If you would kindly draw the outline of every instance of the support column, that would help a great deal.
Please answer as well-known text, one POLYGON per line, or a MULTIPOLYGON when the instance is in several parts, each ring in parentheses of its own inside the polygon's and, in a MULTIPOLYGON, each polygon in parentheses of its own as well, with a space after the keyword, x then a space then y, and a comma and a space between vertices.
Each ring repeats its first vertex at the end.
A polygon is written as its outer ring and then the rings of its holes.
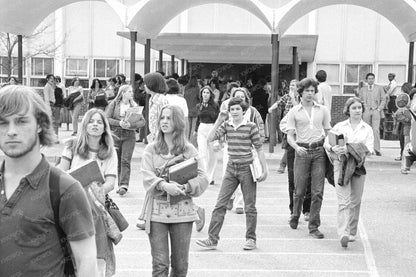
POLYGON ((159 50, 159 63, 158 70, 159 72, 163 72, 164 68, 163 70, 163 50, 159 50))
POLYGON ((23 84, 23 59, 22 42, 22 35, 18 35, 18 82, 21 84, 23 84))
POLYGON ((145 54, 144 73, 146 74, 150 72, 150 65, 151 45, 151 41, 150 39, 146 39, 145 50, 145 54))
POLYGON ((137 32, 131 31, 130 32, 130 44, 131 42, 130 48, 131 46, 130 53, 130 83, 134 92, 135 86, 135 72, 136 52, 136 48, 137 32))
POLYGON ((189 77, 191 76, 190 65, 190 63, 187 59, 186 62, 186 72, 189 77))
POLYGON ((175 73, 175 55, 171 55, 171 72, 170 76, 171 75, 175 73))
POLYGON ((295 79, 299 80, 299 67, 298 54, 297 47, 292 47, 292 79, 295 79))
POLYGON ((181 76, 183 76, 185 72, 185 67, 184 69, 185 65, 185 60, 183 59, 181 59, 181 76))
MULTIPOLYGON (((271 87, 272 99, 271 103, 275 103, 277 101, 278 95, 279 71, 279 45, 278 34, 272 34, 271 38, 272 48, 271 76, 272 85, 271 87)), ((276 111, 275 109, 271 115, 270 114, 269 121, 269 153, 274 153, 274 147, 276 143, 276 111)))
POLYGON ((412 40, 409 44, 409 52, 408 69, 408 82, 412 84, 413 82, 413 69, 414 51, 414 43, 412 40))
MULTIPOLYGON (((150 72, 150 65, 151 45, 151 41, 150 39, 146 39, 145 50, 145 54, 144 73, 146 74, 150 72)), ((146 100, 144 110, 145 108, 145 119, 147 123, 149 122, 149 104, 150 96, 148 95, 146 95, 146 100)), ((146 144, 148 143, 147 139, 148 133, 148 123, 147 125, 146 123, 144 130, 145 130, 145 134, 144 143, 146 144)))

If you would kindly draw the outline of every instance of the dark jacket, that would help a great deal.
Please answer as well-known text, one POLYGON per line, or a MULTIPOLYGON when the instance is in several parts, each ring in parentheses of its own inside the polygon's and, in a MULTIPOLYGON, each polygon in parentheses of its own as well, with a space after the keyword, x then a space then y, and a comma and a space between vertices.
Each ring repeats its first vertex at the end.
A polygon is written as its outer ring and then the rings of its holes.
POLYGON ((338 181, 338 185, 342 186, 347 185, 350 181, 353 175, 366 175, 366 171, 364 166, 365 158, 369 152, 367 148, 364 143, 347 143, 347 154, 342 157, 341 164, 341 169, 338 181))

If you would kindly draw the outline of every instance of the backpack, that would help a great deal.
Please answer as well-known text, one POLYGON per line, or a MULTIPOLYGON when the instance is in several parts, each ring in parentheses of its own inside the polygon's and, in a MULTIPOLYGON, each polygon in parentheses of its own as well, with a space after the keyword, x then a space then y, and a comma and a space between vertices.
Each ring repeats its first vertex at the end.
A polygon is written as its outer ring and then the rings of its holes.
POLYGON ((65 233, 59 224, 59 210, 61 194, 60 193, 59 179, 60 175, 59 169, 56 168, 51 165, 50 170, 49 182, 50 198, 54 215, 54 219, 55 225, 58 235, 61 248, 64 254, 64 273, 66 277, 76 277, 75 270, 75 266, 72 257, 70 246, 65 233))

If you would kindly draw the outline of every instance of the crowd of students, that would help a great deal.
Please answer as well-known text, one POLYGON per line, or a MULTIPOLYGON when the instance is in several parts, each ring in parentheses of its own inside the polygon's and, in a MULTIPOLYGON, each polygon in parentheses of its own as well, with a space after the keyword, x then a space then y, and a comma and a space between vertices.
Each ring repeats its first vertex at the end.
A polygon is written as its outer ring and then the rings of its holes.
MULTIPOLYGON (((331 127, 327 101, 316 79, 292 80, 276 103, 270 103, 268 83, 260 79, 258 85, 251 88, 242 87, 236 82, 229 82, 223 92, 219 88, 219 79, 214 75, 208 82, 200 84, 195 75, 189 78, 174 76, 167 78, 157 71, 143 76, 136 75, 136 89, 126 83, 123 75, 109 79, 106 89, 97 78, 92 83, 90 90, 85 92, 76 77, 67 91, 61 84, 58 76, 49 75, 41 98, 29 87, 10 85, 0 90, 0 146, 6 157, 1 173, 7 177, 1 181, 0 211, 17 201, 15 195, 21 193, 34 177, 23 177, 36 174, 38 165, 50 172, 39 149, 40 145, 50 145, 58 140, 57 128, 62 120, 62 108, 72 112, 73 137, 67 141, 58 167, 66 171, 89 159, 97 160, 105 180, 102 184, 93 182, 83 189, 85 193, 77 202, 83 208, 89 202, 91 208, 82 210, 83 217, 67 223, 59 222, 73 251, 76 268, 79 272, 99 272, 100 276, 113 276, 116 270, 113 244, 118 240, 109 230, 108 215, 104 208, 110 192, 117 186, 117 193, 122 196, 129 192, 131 161, 137 138, 148 143, 142 158, 143 185, 146 195, 138 226, 147 232, 151 247, 153 276, 175 276, 187 276, 189 249, 193 222, 198 222, 198 231, 203 228, 205 213, 192 199, 202 195, 209 185, 215 184, 214 175, 219 151, 224 152, 221 186, 210 221, 207 239, 197 240, 197 245, 207 249, 216 249, 227 209, 231 209, 239 187, 242 191, 236 204, 236 213, 246 213, 246 240, 242 247, 245 251, 255 249, 257 220, 256 197, 257 183, 266 180, 269 172, 262 146, 266 138, 265 120, 275 108, 281 111, 278 123, 282 141, 286 149, 279 171, 288 166, 289 216, 289 228, 297 229, 302 211, 308 224, 309 233, 313 238, 322 239, 324 235, 320 230, 320 212, 323 198, 325 177, 335 186, 338 200, 338 232, 341 246, 346 247, 356 239, 362 194, 366 175, 365 158, 374 152, 374 130, 361 118, 368 107, 358 96, 347 100, 343 112, 349 118, 331 127), (166 169, 173 163, 196 158, 198 167, 195 176, 182 185, 166 178, 166 169), (142 114, 148 113, 148 122, 139 130, 126 120, 129 109, 148 103, 142 114), (25 162, 27 171, 16 176, 30 181, 24 183, 10 177, 10 166, 26 158, 31 159, 25 162), (346 144, 334 144, 327 135, 331 129, 333 133, 342 134, 346 144), (84 258, 90 261, 91 255, 96 258, 96 264, 87 269, 80 259, 84 258), (81 125, 77 125, 79 114, 85 105, 89 109, 82 118, 81 125), (25 133, 34 131, 33 141, 26 141, 25 133), (86 247, 95 247, 87 253, 81 253, 86 247), (254 168, 255 160, 259 160, 259 169, 254 168), (316 103, 318 98, 323 99, 324 105, 316 103)), ((42 268, 28 266, 25 270, 41 276, 43 272, 56 272, 56 276, 62 276, 63 268, 42 268)), ((22 245, 9 243, 0 243, 0 260, 10 254, 10 250, 19 251, 22 245)), ((12 207, 11 212, 0 214, 12 222, 11 227, 20 224, 21 218, 12 207)), ((0 276, 19 274, 22 269, 0 266, 0 276)), ((415 156, 411 150, 406 150, 407 156, 405 166, 409 167, 415 156)), ((67 201, 60 205, 65 212, 75 208, 67 201)), ((65 181, 67 186, 80 195, 80 187, 65 181)), ((54 223, 52 212, 43 217, 54 223)), ((47 182, 41 182, 41 186, 48 188, 47 182)), ((24 206, 23 213, 30 213, 24 206)), ((0 233, 4 234, 2 223, 0 233)), ((27 197, 32 197, 29 190, 27 197)))

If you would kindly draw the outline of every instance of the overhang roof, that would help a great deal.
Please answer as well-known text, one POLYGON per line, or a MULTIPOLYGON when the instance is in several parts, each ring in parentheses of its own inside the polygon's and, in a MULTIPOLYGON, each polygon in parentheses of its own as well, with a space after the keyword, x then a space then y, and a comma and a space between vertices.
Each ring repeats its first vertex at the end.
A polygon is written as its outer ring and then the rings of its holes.
MULTIPOLYGON (((174 55, 178 58, 182 59, 186 59, 191 62, 230 63, 270 63, 272 55, 271 36, 264 34, 219 34, 185 33, 163 33, 151 40, 151 48, 157 50, 163 50, 165 54, 174 55)), ((318 37, 317 35, 286 35, 280 38, 279 62, 282 64, 292 64, 292 47, 298 47, 299 58, 301 62, 312 62, 314 59, 318 37)), ((138 35, 137 42, 144 45, 147 38, 138 35)), ((130 32, 118 32, 118 35, 130 39, 130 32)))

